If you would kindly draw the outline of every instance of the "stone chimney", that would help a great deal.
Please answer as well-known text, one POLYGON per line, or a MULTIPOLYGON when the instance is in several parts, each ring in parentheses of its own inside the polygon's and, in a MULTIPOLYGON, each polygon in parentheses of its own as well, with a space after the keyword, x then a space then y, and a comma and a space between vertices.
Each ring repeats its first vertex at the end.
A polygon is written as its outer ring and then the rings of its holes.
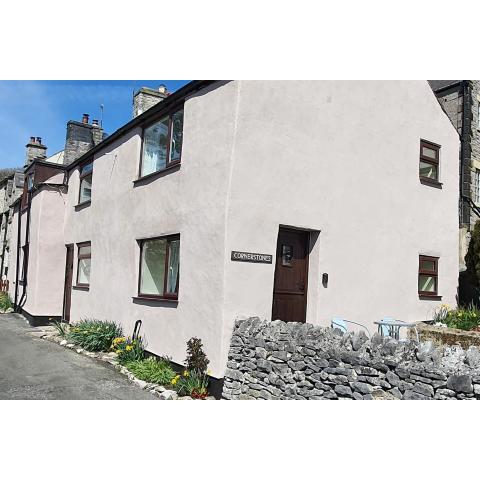
POLYGON ((72 120, 67 123, 66 144, 65 142, 64 164, 66 165, 70 164, 103 140, 103 130, 99 125, 97 120, 93 120, 91 124, 89 122, 89 115, 84 113, 81 122, 72 120))
POLYGON ((142 87, 134 94, 133 99, 133 116, 134 118, 141 114, 158 103, 164 99, 169 96, 166 86, 162 84, 158 88, 157 90, 146 87, 142 87))
POLYGON ((48 148, 42 144, 42 139, 39 137, 30 137, 30 141, 26 144, 26 155, 25 166, 29 165, 35 160, 45 160, 47 157, 46 153, 48 148))

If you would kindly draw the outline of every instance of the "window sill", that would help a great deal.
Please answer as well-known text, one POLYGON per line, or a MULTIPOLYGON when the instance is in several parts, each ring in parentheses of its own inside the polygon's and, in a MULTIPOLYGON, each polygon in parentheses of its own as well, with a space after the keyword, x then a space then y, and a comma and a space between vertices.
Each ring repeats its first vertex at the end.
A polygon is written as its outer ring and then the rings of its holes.
POLYGON ((424 185, 431 186, 437 188, 442 189, 443 185, 443 183, 437 181, 437 180, 421 177, 420 178, 420 183, 424 185))
POLYGON ((177 162, 167 166, 163 169, 138 178, 133 181, 134 186, 144 184, 142 183, 147 183, 151 180, 158 178, 173 172, 180 169, 181 163, 177 162))
POLYGON ((433 300, 437 301, 442 300, 442 296, 436 295, 431 295, 419 293, 419 299, 422 300, 433 300))
POLYGON ((165 303, 174 304, 174 305, 178 304, 178 299, 165 297, 147 296, 133 296, 132 299, 135 302, 139 302, 143 301, 148 302, 154 301, 153 302, 165 303))
POLYGON ((89 291, 89 286, 87 285, 74 285, 73 284, 72 289, 77 290, 89 291))
POLYGON ((75 211, 79 211, 91 205, 91 200, 87 200, 87 201, 82 202, 74 206, 75 211))

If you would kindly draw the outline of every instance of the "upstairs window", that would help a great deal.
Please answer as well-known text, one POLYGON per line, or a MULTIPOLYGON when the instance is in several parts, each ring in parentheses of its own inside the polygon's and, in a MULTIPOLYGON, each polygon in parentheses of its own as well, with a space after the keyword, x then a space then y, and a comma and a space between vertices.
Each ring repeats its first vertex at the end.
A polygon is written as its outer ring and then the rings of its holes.
POLYGON ((77 286, 89 287, 90 281, 91 259, 91 242, 85 242, 77 244, 78 249, 77 272, 77 286))
POLYGON ((179 163, 181 159, 183 136, 183 109, 165 117, 152 125, 144 129, 143 134, 143 146, 140 173, 141 177, 163 170, 172 165, 179 163))
POLYGON ((33 189, 33 174, 29 174, 27 177, 27 190, 30 191, 33 189))
POLYGON ((419 258, 418 289, 418 294, 421 296, 438 296, 438 257, 424 256, 420 255, 419 258))
POLYGON ((420 140, 420 165, 419 169, 420 179, 435 183, 438 183, 439 177, 439 158, 440 146, 436 144, 424 140, 420 140))
POLYGON ((80 181, 79 200, 79 204, 85 203, 91 201, 92 182, 93 170, 93 161, 90 162, 80 167, 80 181))
POLYGON ((140 297, 157 297, 171 299, 178 299, 179 276, 180 235, 173 235, 171 236, 140 240, 140 262, 139 289, 138 293, 140 297))

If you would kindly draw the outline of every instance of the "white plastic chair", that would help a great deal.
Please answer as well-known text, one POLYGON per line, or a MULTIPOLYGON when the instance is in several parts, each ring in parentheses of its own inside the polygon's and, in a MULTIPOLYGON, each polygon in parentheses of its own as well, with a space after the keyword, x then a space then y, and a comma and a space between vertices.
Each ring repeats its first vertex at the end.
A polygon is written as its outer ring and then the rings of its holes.
POLYGON ((339 317, 333 317, 331 321, 331 326, 332 328, 336 328, 340 330, 344 333, 348 333, 348 324, 353 324, 359 326, 364 329, 367 333, 367 337, 371 338, 371 335, 368 329, 365 325, 339 317))

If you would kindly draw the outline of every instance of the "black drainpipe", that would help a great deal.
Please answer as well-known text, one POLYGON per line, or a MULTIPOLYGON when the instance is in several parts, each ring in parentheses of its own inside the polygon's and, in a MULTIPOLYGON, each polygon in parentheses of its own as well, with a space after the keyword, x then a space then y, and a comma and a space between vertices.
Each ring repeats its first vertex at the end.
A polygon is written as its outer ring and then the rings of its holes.
POLYGON ((468 223, 465 218, 467 211, 466 206, 470 210, 471 203, 470 192, 466 196, 465 192, 464 179, 464 171, 466 160, 466 148, 469 143, 469 134, 470 120, 469 118, 471 106, 470 95, 470 88, 469 81, 463 81, 463 88, 462 122, 461 139, 461 145, 460 156, 461 160, 460 165, 460 203, 462 224, 468 224, 468 230, 470 230, 470 212, 468 215, 468 223))
POLYGON ((18 212, 17 235, 17 241, 16 264, 15 285, 15 289, 14 308, 15 312, 19 312, 18 303, 18 293, 19 271, 20 256, 21 242, 21 229, 22 207, 22 201, 20 200, 18 208, 18 212))

